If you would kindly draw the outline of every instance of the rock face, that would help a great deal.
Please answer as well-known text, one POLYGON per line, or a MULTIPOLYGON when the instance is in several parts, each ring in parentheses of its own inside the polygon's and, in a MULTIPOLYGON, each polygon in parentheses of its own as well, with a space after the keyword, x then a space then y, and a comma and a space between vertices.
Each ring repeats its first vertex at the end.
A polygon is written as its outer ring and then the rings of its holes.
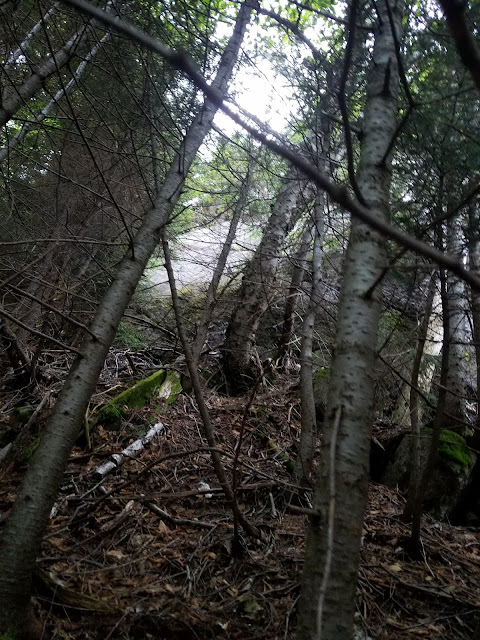
MULTIPOLYGON (((476 456, 468 448, 464 439, 456 433, 448 430, 442 430, 437 460, 425 495, 424 504, 425 510, 432 514, 435 518, 442 519, 449 515, 455 507, 470 479, 472 471, 476 461, 476 456)), ((411 455, 412 434, 406 434, 402 440, 392 459, 386 468, 382 481, 386 486, 397 487, 403 491, 407 490, 410 472, 409 466, 411 455)), ((431 429, 423 429, 420 447, 420 457, 422 469, 426 463, 431 441, 431 429)))

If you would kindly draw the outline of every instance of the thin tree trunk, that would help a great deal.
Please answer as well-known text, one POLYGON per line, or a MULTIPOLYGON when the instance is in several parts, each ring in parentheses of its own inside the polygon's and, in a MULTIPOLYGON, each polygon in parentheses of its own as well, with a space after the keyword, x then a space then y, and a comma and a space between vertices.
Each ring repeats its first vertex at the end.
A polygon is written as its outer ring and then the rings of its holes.
MULTIPOLYGON (((312 473, 314 455, 317 437, 315 400, 313 382, 313 344, 314 328, 317 308, 320 302, 321 272, 323 259, 324 221, 326 201, 326 193, 317 189, 314 210, 314 241, 312 263, 312 281, 309 301, 306 314, 303 321, 302 330, 300 362, 301 362, 300 379, 301 419, 301 428, 299 448, 294 470, 294 477, 300 482, 306 482, 312 473)), ((315 138, 320 147, 316 152, 318 168, 322 171, 326 169, 330 153, 330 121, 326 116, 321 115, 315 138)), ((330 112, 332 106, 330 93, 328 92, 323 106, 330 112)), ((333 81, 331 72, 328 76, 329 84, 333 81)), ((326 90, 330 92, 330 85, 326 90)))
POLYGON ((313 193, 313 186, 300 177, 296 169, 290 169, 278 194, 263 234, 262 240, 246 270, 238 297, 237 306, 228 324, 225 344, 223 350, 225 372, 232 394, 240 393, 251 387, 262 372, 255 353, 256 334, 262 317, 271 302, 282 245, 286 236, 292 228, 305 208, 313 193))
POLYGON ((26 49, 29 43, 42 27, 49 21, 52 16, 58 9, 58 3, 55 3, 42 17, 32 28, 19 45, 9 56, 2 66, 3 73, 5 73, 13 67, 21 56, 26 56, 26 49))
POLYGON ((416 351, 411 376, 410 399, 410 422, 412 434, 410 461, 410 474, 406 505, 404 509, 403 516, 404 520, 409 520, 413 512, 421 476, 420 457, 420 409, 419 396, 417 390, 419 388, 420 370, 426 340, 436 287, 436 275, 433 274, 429 283, 426 306, 422 320, 420 324, 416 351))
POLYGON ((0 163, 9 155, 9 153, 22 142, 27 134, 37 125, 41 124, 48 116, 64 95, 68 94, 76 85, 88 64, 95 56, 106 41, 110 38, 111 34, 107 32, 85 57, 75 70, 71 78, 62 89, 58 90, 52 99, 33 120, 26 122, 18 132, 12 138, 8 140, 8 144, 0 150, 0 163))
POLYGON ((206 339, 210 322, 216 302, 216 296, 218 288, 236 233, 240 220, 246 204, 250 187, 252 175, 256 160, 251 157, 249 163, 246 176, 240 189, 228 233, 216 265, 213 276, 207 291, 203 314, 198 326, 196 338, 192 346, 192 357, 196 367, 206 339))
POLYGON ((306 314, 303 321, 300 360, 301 364, 300 375, 301 425, 299 448, 294 470, 294 476, 297 481, 306 482, 311 475, 317 436, 315 401, 313 383, 313 340, 315 319, 320 296, 322 259, 323 255, 324 225, 325 193, 317 190, 314 212, 314 242, 312 262, 312 283, 309 301, 306 314))
POLYGON ((311 246, 312 234, 312 224, 310 219, 308 219, 300 241, 300 245, 292 260, 293 266, 293 270, 287 295, 284 311, 282 326, 282 332, 279 340, 276 358, 281 370, 285 370, 286 366, 287 356, 294 328, 296 311, 301 292, 301 285, 304 280, 307 269, 307 259, 309 250, 311 246))
POLYGON ((167 241, 163 238, 163 246, 166 268, 168 276, 177 327, 192 385, 202 421, 204 434, 211 449, 212 462, 217 477, 226 497, 230 502, 235 519, 242 526, 246 532, 256 538, 261 538, 259 531, 252 525, 248 521, 240 510, 237 500, 231 485, 227 478, 218 450, 215 432, 204 397, 196 363, 193 358, 193 354, 188 342, 182 321, 169 247, 167 241))
MULTIPOLYGON (((0 539, 0 629, 4 632, 9 631, 13 637, 19 637, 23 631, 23 622, 27 620, 30 609, 30 590, 32 573, 46 526, 71 449, 82 426, 87 406, 120 321, 147 264, 159 240, 161 232, 168 220, 182 190, 187 173, 199 148, 211 126, 218 104, 207 101, 194 120, 168 172, 153 209, 145 215, 143 222, 133 241, 129 251, 120 264, 115 278, 100 304, 90 329, 97 338, 87 335, 81 349, 82 355, 76 359, 68 375, 38 448, 32 459, 13 509, 3 528, 0 539)), ((252 10, 245 2, 240 8, 232 36, 222 56, 217 74, 211 85, 225 95, 252 10)))
POLYGON ((432 473, 437 456, 440 439, 440 433, 442 428, 446 403, 447 381, 450 351, 445 337, 449 335, 450 331, 449 323, 450 319, 448 306, 449 302, 447 292, 447 277, 444 270, 440 269, 440 276, 444 332, 444 343, 442 353, 440 383, 437 406, 433 425, 432 434, 429 452, 412 506, 412 515, 411 540, 412 550, 416 552, 420 552, 421 546, 421 523, 423 508, 423 501, 432 473))
MULTIPOLYGON (((463 434, 465 430, 466 414, 466 359, 465 355, 467 339, 466 332, 466 295, 464 282, 455 274, 447 272, 447 286, 449 325, 449 335, 445 335, 444 347, 449 349, 449 356, 448 369, 446 381, 447 389, 443 427, 450 429, 455 428, 463 434)), ((458 216, 447 221, 447 250, 450 255, 456 256, 462 262, 463 254, 463 235, 461 217, 458 216)))
POLYGON ((87 25, 78 30, 67 42, 62 48, 37 67, 34 73, 25 80, 22 85, 9 89, 8 96, 4 96, 0 109, 0 127, 2 127, 43 87, 44 83, 60 69, 66 65, 72 57, 82 42, 86 40, 91 24, 91 20, 87 25))
MULTIPOLYGON (((346 258, 342 291, 338 314, 334 361, 332 367, 328 404, 314 500, 314 516, 311 520, 305 557, 297 636, 303 640, 351 640, 353 633, 356 589, 360 544, 368 487, 368 471, 373 405, 373 376, 380 311, 381 292, 378 283, 386 262, 385 241, 381 234, 353 219, 346 258)), ((396 55, 396 42, 400 37, 403 8, 401 3, 387 5, 385 0, 377 2, 378 22, 373 53, 373 64, 369 72, 360 160, 357 176, 358 188, 365 202, 386 219, 388 215, 391 174, 390 146, 397 126, 398 65, 396 55), (389 11, 391 15, 395 38, 390 25, 389 11)))

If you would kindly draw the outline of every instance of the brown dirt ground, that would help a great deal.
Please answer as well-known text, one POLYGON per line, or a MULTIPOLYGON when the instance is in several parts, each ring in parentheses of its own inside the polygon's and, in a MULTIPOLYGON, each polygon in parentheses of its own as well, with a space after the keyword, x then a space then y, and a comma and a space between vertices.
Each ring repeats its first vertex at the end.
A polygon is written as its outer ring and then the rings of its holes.
MULTIPOLYGON (((184 394, 165 416, 156 415, 155 403, 133 414, 121 432, 110 432, 98 427, 92 435, 92 451, 77 447, 72 453, 43 547, 35 582, 35 608, 44 628, 43 638, 53 640, 180 638, 293 639, 307 517, 287 512, 284 499, 292 485, 282 454, 292 456, 299 429, 299 403, 289 379, 284 378, 257 394, 250 405, 248 397, 228 398, 207 389, 206 398, 229 478, 240 431, 244 430, 238 466, 239 503, 247 518, 264 532, 264 543, 243 538, 241 546, 232 550, 234 527, 231 512, 213 472, 195 401, 184 394), (94 472, 97 465, 144 434, 153 423, 161 421, 167 428, 166 435, 147 445, 141 455, 99 481, 94 472), (198 491, 200 481, 212 487, 212 497, 198 491)), ((452 526, 425 518, 422 532, 423 556, 413 560, 404 548, 409 529, 400 519, 404 500, 396 491, 371 483, 363 540, 357 604, 357 624, 371 640, 416 638, 461 640, 474 637, 474 629, 480 618, 480 530, 452 526)), ((0 514, 7 514, 26 465, 6 464, 0 474, 0 514)), ((97 403, 122 389, 109 383, 110 390, 100 387, 97 403)))

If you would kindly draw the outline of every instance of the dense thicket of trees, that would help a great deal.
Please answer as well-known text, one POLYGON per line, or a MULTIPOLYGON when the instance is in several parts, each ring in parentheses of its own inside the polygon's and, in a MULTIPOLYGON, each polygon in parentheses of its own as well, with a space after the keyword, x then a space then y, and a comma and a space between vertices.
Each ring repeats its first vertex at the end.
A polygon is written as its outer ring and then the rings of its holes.
MULTIPOLYGON (((31 574, 68 456, 81 428, 104 361, 115 339, 148 344, 152 330, 180 336, 210 446, 217 446, 197 374, 203 348, 215 326, 221 340, 225 393, 253 393, 275 367, 294 376, 294 361, 301 367, 302 434, 294 478, 308 484, 322 435, 298 621, 300 638, 346 639, 352 637, 359 547, 367 491, 370 438, 374 409, 386 419, 398 414, 400 404, 411 414, 406 422, 419 435, 419 422, 430 420, 434 432, 427 473, 432 465, 441 428, 450 428, 478 443, 467 415, 467 401, 477 400, 479 335, 478 98, 479 57, 475 27, 478 9, 441 1, 448 22, 434 2, 280 2, 272 6, 211 0, 165 3, 110 0, 97 7, 76 0, 54 3, 1 3, 0 134, 0 183, 1 277, 0 337, 9 386, 30 389, 42 377, 42 364, 53 346, 70 354, 70 367, 11 514, 0 531, 0 631, 15 639, 28 627, 31 574), (213 276, 192 290, 176 291, 170 248, 194 227, 215 229, 220 245, 207 259, 213 276), (275 131, 234 103, 256 73, 272 76, 285 91, 270 100, 288 122, 283 131, 275 131), (156 297, 147 311, 148 274, 166 261, 177 327, 165 326, 156 297), (443 331, 441 360, 430 346, 435 301, 441 299, 443 331), (240 261, 232 262, 234 241, 242 245, 242 233, 254 238, 240 261), (238 123, 234 133, 215 119, 220 106, 238 123), (330 390, 317 402, 315 422, 313 379, 330 390), (436 387, 430 384, 436 366, 436 387)), ((416 539, 427 475, 417 467, 412 474, 407 515, 414 515, 416 539)), ((242 514, 215 452, 214 467, 239 525, 251 536, 263 536, 242 514)), ((411 456, 419 464, 418 448, 411 456)))

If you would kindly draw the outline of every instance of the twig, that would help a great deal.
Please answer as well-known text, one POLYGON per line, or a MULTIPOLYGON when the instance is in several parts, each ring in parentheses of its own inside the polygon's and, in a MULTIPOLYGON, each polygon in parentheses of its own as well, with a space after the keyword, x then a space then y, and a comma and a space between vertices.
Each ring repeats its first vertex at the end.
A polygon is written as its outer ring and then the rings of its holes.
POLYGON ((64 350, 70 351, 82 357, 81 351, 73 347, 67 345, 56 339, 30 327, 13 316, 2 308, 0 308, 0 314, 15 324, 16 324, 30 333, 59 346, 64 350))
POLYGON ((216 528, 217 525, 210 523, 200 521, 196 520, 192 520, 180 518, 175 518, 151 502, 145 501, 142 503, 151 511, 161 519, 166 522, 175 526, 180 525, 194 526, 211 529, 216 528))

